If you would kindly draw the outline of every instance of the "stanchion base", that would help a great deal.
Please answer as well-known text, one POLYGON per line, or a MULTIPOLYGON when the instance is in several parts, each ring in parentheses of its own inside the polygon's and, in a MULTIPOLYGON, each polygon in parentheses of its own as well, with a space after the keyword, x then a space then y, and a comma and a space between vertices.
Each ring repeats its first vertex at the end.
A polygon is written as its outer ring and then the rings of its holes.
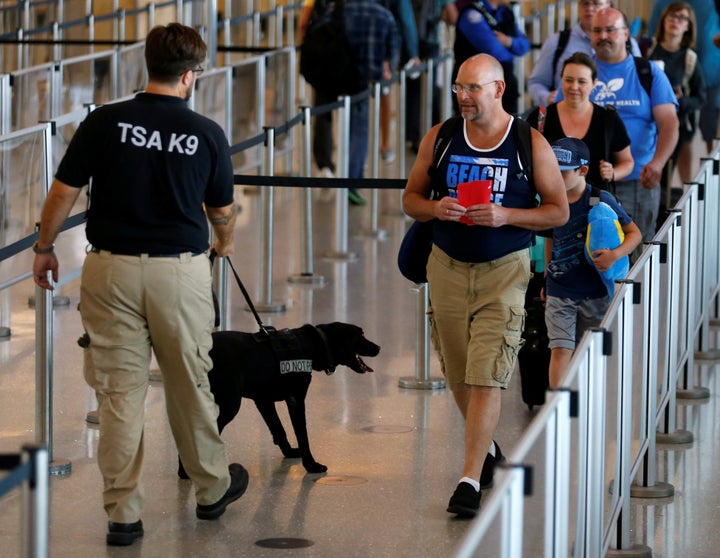
POLYGON ((90 423, 91 424, 96 424, 96 425, 100 423, 99 415, 97 410, 92 410, 94 411, 89 411, 86 415, 86 422, 90 423))
MULTIPOLYGON (((69 298, 65 296, 53 296, 52 301, 53 299, 53 307, 57 306, 61 307, 68 306, 70 302, 69 298)), ((30 308, 34 308, 36 303, 34 294, 28 298, 28 305, 30 308)))
POLYGON ((11 335, 11 329, 8 327, 0 327, 0 338, 10 337, 11 335))
POLYGON ((49 474, 56 476, 64 476, 70 474, 71 470, 71 463, 69 460, 61 459, 53 459, 49 465, 49 474))
POLYGON ((327 259, 343 261, 353 261, 357 260, 357 254, 353 252, 328 252, 322 256, 327 259))
POLYGON ((53 306, 69 306, 70 302, 69 298, 65 296, 54 296, 53 299, 53 306))
POLYGON ((688 444, 694 442, 694 436, 692 432, 678 429, 671 433, 666 433, 656 432, 656 444, 688 444))
POLYGON ((710 395, 710 392, 708 388, 699 386, 689 389, 678 389, 676 393, 677 398, 680 399, 691 400, 708 399, 710 395))
POLYGON ((695 360, 720 360, 720 350, 716 349, 705 351, 698 351, 694 353, 695 360))
POLYGON ((162 382, 163 378, 162 374, 160 370, 151 370, 149 373, 149 381, 152 382, 162 382))
POLYGON ((427 380, 420 380, 413 377, 404 377, 399 380, 398 384, 400 388, 427 390, 440 389, 445 389, 445 380, 441 378, 431 378, 427 380))
POLYGON ((644 486, 632 484, 630 488, 630 495, 634 498, 668 498, 674 496, 674 486, 668 483, 662 482, 657 482, 652 486, 644 486))
POLYGON ((651 558, 653 556, 651 548, 645 545, 633 544, 630 549, 609 549, 605 556, 606 558, 623 557, 628 557, 651 558))
POLYGON ((388 231, 381 229, 377 229, 373 230, 369 229, 370 230, 361 231, 358 236, 367 237, 367 238, 384 239, 388 237, 388 231))
POLYGON ((308 274, 300 274, 298 275, 290 276, 287 281, 291 283, 302 284, 307 284, 315 286, 323 286, 326 281, 324 276, 308 274))
MULTIPOLYGON (((255 307, 258 312, 266 312, 271 313, 269 312, 277 313, 286 311, 286 305, 282 303, 258 304, 256 302, 255 307)), ((249 307, 247 307, 246 310, 251 311, 249 307)))

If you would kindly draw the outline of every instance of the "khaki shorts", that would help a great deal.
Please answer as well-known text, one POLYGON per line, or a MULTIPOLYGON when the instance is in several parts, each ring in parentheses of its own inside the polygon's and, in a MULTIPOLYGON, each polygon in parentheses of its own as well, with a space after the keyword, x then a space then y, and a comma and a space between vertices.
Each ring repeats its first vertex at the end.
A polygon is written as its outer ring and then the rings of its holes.
POLYGON ((531 275, 529 250, 521 250, 490 262, 464 263, 453 259, 434 245, 427 266, 430 297, 431 338, 439 356, 448 387, 452 390, 466 390, 471 385, 506 388, 515 368, 518 352, 523 343, 521 335, 525 318, 524 302, 526 289, 531 275))

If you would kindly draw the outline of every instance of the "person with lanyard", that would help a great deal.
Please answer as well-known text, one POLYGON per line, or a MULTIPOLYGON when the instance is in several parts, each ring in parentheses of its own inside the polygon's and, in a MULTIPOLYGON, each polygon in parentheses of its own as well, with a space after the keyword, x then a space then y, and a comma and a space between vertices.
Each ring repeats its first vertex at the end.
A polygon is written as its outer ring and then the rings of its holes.
MULTIPOLYGON (((514 62, 516 57, 524 56, 530 49, 530 41, 518 26, 508 0, 479 0, 478 2, 467 4, 461 10, 457 20, 454 47, 454 56, 453 81, 457 75, 460 65, 471 56, 480 53, 489 54, 498 60, 503 68, 506 86, 502 104, 504 109, 511 114, 518 114, 519 87, 515 72, 514 62)), ((455 110, 459 114, 459 106, 454 99, 455 110)))
POLYGON ((219 125, 187 107, 208 49, 195 29, 176 23, 152 28, 144 42, 148 81, 145 90, 127 101, 105 105, 91 112, 77 129, 61 161, 41 213, 38 241, 34 245, 33 276, 36 284, 51 291, 60 274, 53 244, 84 186, 90 185, 86 232, 90 244, 82 269, 79 310, 89 343, 84 352, 84 377, 97 396, 99 421, 97 460, 103 479, 103 505, 109 519, 106 543, 115 546, 130 545, 144 534, 141 516, 145 500, 141 477, 144 448, 144 413, 152 352, 162 372, 166 411, 178 452, 194 486, 197 519, 216 520, 248 487, 248 473, 241 464, 229 464, 217 424, 217 409, 208 379, 215 317, 209 256, 209 219, 215 238, 211 249, 220 257, 233 254, 235 213, 233 171, 228 141, 219 125))

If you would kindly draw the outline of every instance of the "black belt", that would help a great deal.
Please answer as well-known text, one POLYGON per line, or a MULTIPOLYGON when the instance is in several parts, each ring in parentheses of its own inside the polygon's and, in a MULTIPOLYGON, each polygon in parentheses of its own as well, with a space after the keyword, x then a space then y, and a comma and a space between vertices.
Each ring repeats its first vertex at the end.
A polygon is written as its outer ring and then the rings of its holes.
POLYGON ((183 255, 189 253, 191 257, 199 256, 205 252, 191 252, 175 253, 165 254, 135 253, 131 253, 112 251, 106 250, 91 246, 89 251, 95 253, 106 252, 111 255, 115 255, 135 257, 139 257, 146 256, 150 258, 179 258, 183 255))

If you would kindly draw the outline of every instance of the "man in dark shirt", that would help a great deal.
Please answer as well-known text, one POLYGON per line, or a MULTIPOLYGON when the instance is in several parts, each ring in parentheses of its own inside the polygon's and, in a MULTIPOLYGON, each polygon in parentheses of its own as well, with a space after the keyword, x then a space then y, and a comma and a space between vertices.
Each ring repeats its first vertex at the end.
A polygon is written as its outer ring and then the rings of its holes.
POLYGON ((144 405, 148 385, 150 357, 153 351, 163 374, 167 414, 181 459, 194 484, 198 519, 217 519, 228 505, 245 493, 249 473, 239 464, 229 464, 216 424, 217 410, 208 382, 214 315, 208 257, 209 219, 215 234, 214 251, 220 256, 232 254, 235 214, 232 166, 227 139, 218 125, 186 107, 208 48, 194 29, 175 23, 152 29, 146 40, 145 55, 149 78, 147 88, 131 100, 98 108, 81 124, 69 145, 43 207, 33 270, 34 280, 40 287, 53 290, 48 271, 57 282, 59 269, 53 243, 84 185, 91 184, 86 233, 91 245, 82 270, 80 312, 90 343, 85 352, 84 378, 96 392, 100 422, 98 464, 104 480, 103 501, 109 519, 107 545, 128 545, 143 535, 141 516, 144 499, 140 478, 143 454, 144 405))

